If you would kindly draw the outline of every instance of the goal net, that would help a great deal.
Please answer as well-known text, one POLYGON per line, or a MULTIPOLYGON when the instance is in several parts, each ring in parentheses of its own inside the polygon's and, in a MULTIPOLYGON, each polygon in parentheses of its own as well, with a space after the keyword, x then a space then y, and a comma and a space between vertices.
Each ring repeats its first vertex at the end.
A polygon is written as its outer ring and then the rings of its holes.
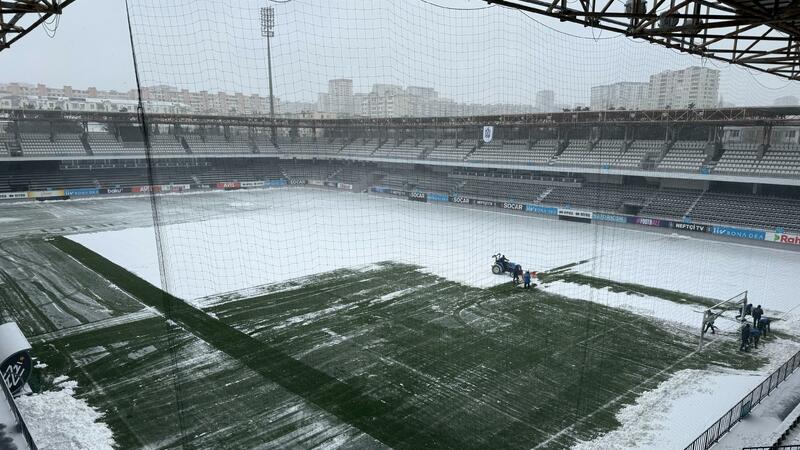
POLYGON ((748 301, 748 291, 744 291, 728 299, 714 305, 704 311, 700 337, 700 345, 702 345, 704 336, 710 332, 715 332, 720 326, 718 319, 722 318, 727 319, 727 323, 734 323, 737 327, 744 319, 745 312, 748 301))

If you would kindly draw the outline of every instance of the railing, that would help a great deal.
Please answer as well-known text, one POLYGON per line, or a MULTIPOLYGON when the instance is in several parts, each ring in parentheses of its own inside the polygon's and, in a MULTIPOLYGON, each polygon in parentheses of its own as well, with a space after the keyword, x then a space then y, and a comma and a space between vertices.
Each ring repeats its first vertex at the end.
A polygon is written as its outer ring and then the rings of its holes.
POLYGON ((740 401, 718 420, 686 447, 686 450, 707 450, 718 441, 720 437, 726 433, 737 423, 750 413, 750 410, 782 383, 800 364, 800 351, 794 355, 740 401))
POLYGON ((29 450, 38 450, 38 449, 32 438, 21 414, 17 407, 12 395, 6 384, 4 377, 0 374, 0 385, 2 388, 3 393, 17 421, 17 431, 23 434, 29 450))
POLYGON ((800 445, 787 445, 785 446, 772 446, 750 447, 743 447, 742 450, 800 450, 800 445))

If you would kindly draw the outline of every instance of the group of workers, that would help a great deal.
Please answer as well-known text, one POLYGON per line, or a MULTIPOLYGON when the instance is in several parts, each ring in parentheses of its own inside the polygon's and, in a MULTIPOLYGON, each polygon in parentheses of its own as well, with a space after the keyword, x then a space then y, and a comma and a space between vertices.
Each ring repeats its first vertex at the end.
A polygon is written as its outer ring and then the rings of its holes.
POLYGON ((505 271, 509 271, 509 267, 514 264, 513 268, 510 271, 512 275, 512 283, 517 285, 521 282, 523 283, 523 287, 527 289, 531 287, 536 287, 537 285, 531 281, 537 277, 537 271, 523 271, 521 265, 512 263, 503 255, 498 255, 495 256, 497 262, 505 271))
POLYGON ((764 312, 761 305, 757 305, 754 309, 752 304, 747 304, 737 317, 741 317, 743 324, 740 329, 741 335, 741 340, 740 351, 749 351, 750 345, 757 349, 759 341, 762 337, 766 337, 771 330, 771 321, 768 317, 764 316, 764 312), (745 319, 749 314, 753 319, 753 326, 750 325, 749 320, 745 321, 745 319))
POLYGON ((514 269, 512 274, 513 276, 512 283, 519 284, 521 280, 523 283, 523 287, 526 289, 530 288, 531 286, 536 287, 536 283, 532 283, 532 279, 535 279, 537 276, 537 271, 523 271, 521 265, 517 264, 514 269))
MULTIPOLYGON (((752 345, 756 349, 761 338, 766 336, 771 330, 771 319, 765 316, 763 308, 758 304, 754 309, 752 304, 748 303, 744 307, 740 309, 739 314, 734 317, 741 318, 742 324, 739 328, 741 339, 740 351, 748 351, 752 345), (749 320, 745 318, 750 315, 753 319, 751 325, 749 320)), ((723 313, 721 311, 716 313, 707 312, 704 321, 703 334, 710 330, 712 334, 715 334, 716 328, 714 324, 715 319, 723 313)))

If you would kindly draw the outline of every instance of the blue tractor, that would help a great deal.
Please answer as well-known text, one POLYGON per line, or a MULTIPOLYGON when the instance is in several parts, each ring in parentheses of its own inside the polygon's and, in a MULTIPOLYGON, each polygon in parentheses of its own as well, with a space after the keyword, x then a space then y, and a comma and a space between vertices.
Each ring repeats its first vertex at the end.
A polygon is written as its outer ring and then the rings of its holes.
POLYGON ((514 269, 518 264, 510 261, 502 254, 499 253, 494 255, 493 254, 494 262, 491 269, 493 274, 497 275, 505 273, 513 273, 514 269))

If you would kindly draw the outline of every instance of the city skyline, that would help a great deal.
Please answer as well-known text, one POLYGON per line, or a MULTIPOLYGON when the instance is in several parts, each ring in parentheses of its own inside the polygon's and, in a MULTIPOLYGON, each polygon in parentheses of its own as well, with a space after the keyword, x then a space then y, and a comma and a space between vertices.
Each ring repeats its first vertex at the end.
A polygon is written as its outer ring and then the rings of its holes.
MULTIPOLYGON (((375 2, 368 7, 355 0, 335 0, 327 7, 302 1, 275 5, 276 35, 273 41, 273 65, 276 97, 288 102, 318 103, 318 93, 325 92, 329 79, 353 78, 356 92, 368 92, 374 83, 433 87, 441 96, 463 104, 536 104, 537 91, 559 92, 559 104, 589 106, 591 87, 623 81, 646 82, 652 73, 697 65, 721 70, 720 94, 728 101, 740 105, 765 105, 783 96, 800 96, 800 84, 749 72, 617 36, 598 36, 590 30, 574 25, 535 21, 517 12, 494 7, 477 10, 451 11, 422 2, 375 2)), ((139 70, 144 86, 170 85, 182 90, 267 95, 266 52, 259 28, 258 1, 239 0, 231 4, 228 16, 211 15, 203 0, 191 15, 193 29, 172 32, 148 12, 147 1, 131 4, 134 43, 139 50, 139 70), (230 26, 237 30, 238 40, 216 40, 211 37, 230 26), (166 39, 176 44, 168 48, 158 44, 166 39)), ((84 0, 73 5, 61 21, 54 39, 38 30, 0 56, 0 82, 23 81, 53 85, 93 86, 124 91, 135 88, 124 5, 98 0, 84 0)), ((476 6, 468 0, 440 0, 439 6, 476 6)))
MULTIPOLYGON (((387 83, 374 83, 367 92, 357 92, 352 78, 329 79, 327 91, 318 93, 315 102, 290 102, 276 97, 277 114, 326 113, 331 117, 396 117, 513 114, 556 111, 586 107, 581 103, 569 105, 557 102, 564 94, 550 90, 537 91, 534 104, 514 103, 481 104, 457 102, 440 94, 434 86, 405 86, 387 83)), ((591 87, 589 110, 618 109, 654 109, 692 107, 706 108, 719 106, 719 71, 695 66, 651 74, 649 83, 624 81, 591 87)), ((174 85, 145 86, 142 90, 143 100, 148 103, 148 109, 154 112, 184 113, 263 114, 268 111, 268 97, 239 93, 178 90, 174 85)), ((114 99, 125 100, 122 104, 125 109, 131 109, 131 102, 138 99, 138 92, 132 89, 124 92, 115 90, 105 91, 91 86, 84 89, 67 85, 57 88, 41 84, 19 83, 0 83, 0 107, 31 107, 38 108, 84 110, 82 105, 57 103, 58 98, 78 100, 83 97, 114 104, 114 99), (39 103, 27 99, 41 99, 39 103)), ((791 104, 792 96, 786 96, 775 100, 775 104, 791 104)), ((105 110, 114 110, 114 106, 105 106, 105 110)), ((95 110, 93 104, 85 110, 95 110)))

